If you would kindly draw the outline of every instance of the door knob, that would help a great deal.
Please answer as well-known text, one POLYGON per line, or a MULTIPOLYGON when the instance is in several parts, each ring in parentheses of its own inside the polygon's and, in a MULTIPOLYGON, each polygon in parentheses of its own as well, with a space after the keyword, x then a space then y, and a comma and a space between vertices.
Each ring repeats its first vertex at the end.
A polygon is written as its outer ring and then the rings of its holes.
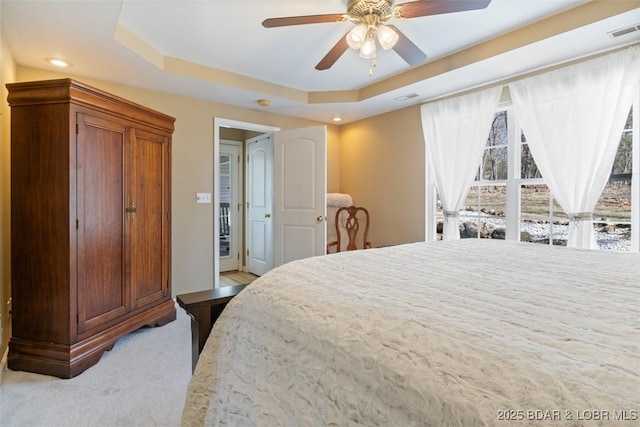
POLYGON ((318 215, 316 219, 319 222, 324 221, 325 217, 322 215, 318 215))
POLYGON ((265 213, 264 217, 266 218, 270 218, 271 216, 271 214, 269 213, 265 213))

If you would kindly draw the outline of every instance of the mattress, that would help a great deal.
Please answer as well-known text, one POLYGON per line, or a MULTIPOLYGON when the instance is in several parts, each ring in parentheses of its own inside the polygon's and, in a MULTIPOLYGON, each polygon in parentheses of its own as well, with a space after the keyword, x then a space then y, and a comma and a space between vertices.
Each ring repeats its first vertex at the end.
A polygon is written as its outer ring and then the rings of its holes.
POLYGON ((588 251, 537 244, 490 240, 467 239, 454 241, 424 242, 384 248, 339 253, 290 262, 262 276, 231 301, 212 330, 189 385, 182 420, 185 426, 217 425, 240 426, 506 426, 551 425, 556 426, 637 425, 640 406, 640 254, 588 251))

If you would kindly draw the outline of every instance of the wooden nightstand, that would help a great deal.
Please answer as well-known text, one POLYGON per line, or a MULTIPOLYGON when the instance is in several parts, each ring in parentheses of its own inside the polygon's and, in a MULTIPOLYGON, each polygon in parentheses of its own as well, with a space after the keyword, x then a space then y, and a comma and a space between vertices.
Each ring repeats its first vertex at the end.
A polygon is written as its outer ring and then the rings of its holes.
POLYGON ((192 352, 192 370, 194 370, 201 352, 215 322, 229 301, 234 297, 248 285, 236 285, 234 286, 224 286, 219 288, 208 290, 178 295, 176 298, 179 306, 183 308, 191 318, 192 352))

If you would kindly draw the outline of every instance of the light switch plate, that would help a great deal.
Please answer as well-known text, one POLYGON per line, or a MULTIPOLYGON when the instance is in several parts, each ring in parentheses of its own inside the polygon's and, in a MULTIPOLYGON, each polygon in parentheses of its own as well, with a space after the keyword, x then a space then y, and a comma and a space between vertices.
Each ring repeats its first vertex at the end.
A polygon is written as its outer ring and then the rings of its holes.
POLYGON ((196 193, 196 202, 200 204, 201 203, 211 204, 211 193, 196 193))

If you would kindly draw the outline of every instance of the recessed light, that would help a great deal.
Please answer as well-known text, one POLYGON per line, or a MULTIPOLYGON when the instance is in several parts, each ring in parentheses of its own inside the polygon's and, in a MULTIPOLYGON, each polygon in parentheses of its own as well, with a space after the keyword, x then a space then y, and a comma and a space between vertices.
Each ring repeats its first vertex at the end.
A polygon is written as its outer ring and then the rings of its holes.
POLYGON ((343 121, 341 120, 343 119, 339 116, 337 115, 333 117, 332 116, 332 121, 337 122, 343 121))
POLYGON ((67 67, 71 66, 71 63, 62 59, 53 57, 44 58, 46 62, 57 67, 67 67))

